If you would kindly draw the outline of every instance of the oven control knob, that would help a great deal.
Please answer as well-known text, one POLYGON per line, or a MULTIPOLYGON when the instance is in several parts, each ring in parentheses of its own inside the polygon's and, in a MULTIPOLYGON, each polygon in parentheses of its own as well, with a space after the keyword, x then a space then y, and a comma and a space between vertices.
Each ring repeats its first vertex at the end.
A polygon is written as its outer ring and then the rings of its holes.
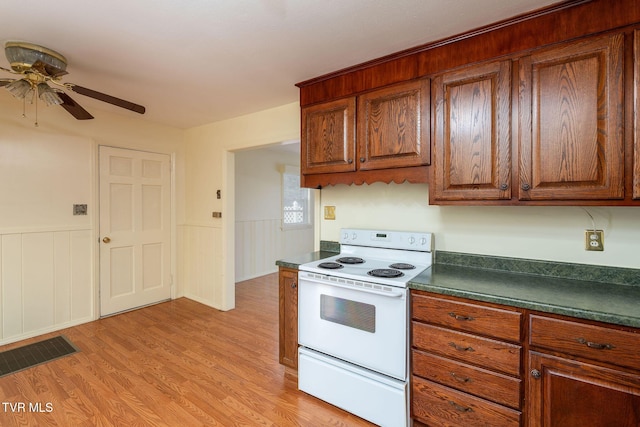
POLYGON ((343 235, 343 239, 346 240, 348 240, 349 236, 348 233, 344 233, 343 235))
POLYGON ((354 233, 352 235, 352 240, 356 240, 357 239, 357 235, 358 234, 354 233))
POLYGON ((420 241, 421 245, 426 245, 427 243, 427 239, 426 237, 422 237, 420 241))
POLYGON ((409 237, 409 242, 412 246, 416 241, 416 240, 414 236, 410 236, 412 237, 409 237))

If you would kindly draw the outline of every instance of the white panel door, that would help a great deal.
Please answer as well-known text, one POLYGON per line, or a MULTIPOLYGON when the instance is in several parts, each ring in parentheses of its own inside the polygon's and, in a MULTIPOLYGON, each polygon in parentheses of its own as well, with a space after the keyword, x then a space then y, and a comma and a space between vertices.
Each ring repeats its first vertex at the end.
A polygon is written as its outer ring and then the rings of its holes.
POLYGON ((100 288, 101 316, 112 314, 169 299, 171 295, 170 214, 171 210, 170 191, 170 159, 168 155, 108 147, 100 147, 100 288))

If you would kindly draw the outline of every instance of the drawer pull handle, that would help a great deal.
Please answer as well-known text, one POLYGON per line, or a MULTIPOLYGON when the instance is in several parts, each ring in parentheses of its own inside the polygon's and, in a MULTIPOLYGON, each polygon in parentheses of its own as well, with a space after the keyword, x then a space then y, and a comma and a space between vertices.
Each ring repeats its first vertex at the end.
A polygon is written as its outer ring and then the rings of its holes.
POLYGON ((463 406, 453 401, 449 401, 449 404, 454 407, 455 410, 466 413, 473 412, 473 409, 470 407, 463 406))
POLYGON ((451 318, 452 317, 457 320, 464 321, 470 321, 474 320, 474 318, 469 316, 465 316, 459 315, 453 312, 449 312, 448 314, 451 318))
POLYGON ((592 342, 588 341, 583 338, 578 338, 576 341, 581 344, 583 344, 590 348, 594 349, 603 350, 610 350, 616 347, 610 344, 604 344, 592 342))
POLYGON ((537 379, 541 378, 542 375, 540 371, 536 369, 532 369, 530 373, 533 378, 537 379))
POLYGON ((473 380, 472 379, 467 377, 463 377, 458 375, 454 372, 451 372, 450 375, 457 381, 464 384, 469 383, 473 380))
POLYGON ((470 346, 466 347, 459 346, 453 342, 450 342, 449 345, 450 346, 459 351, 472 352, 476 351, 470 346))

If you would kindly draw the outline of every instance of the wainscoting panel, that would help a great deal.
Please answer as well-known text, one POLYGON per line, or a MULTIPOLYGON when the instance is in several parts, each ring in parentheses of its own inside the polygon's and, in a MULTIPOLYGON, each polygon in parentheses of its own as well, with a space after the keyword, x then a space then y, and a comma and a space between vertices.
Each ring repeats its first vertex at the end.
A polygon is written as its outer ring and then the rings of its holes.
POLYGON ((0 235, 0 305, 2 309, 0 317, 0 344, 6 343, 52 331, 93 319, 93 291, 91 230, 83 229, 71 229, 67 230, 54 230, 13 232, 0 235))
POLYGON ((268 219, 266 220, 236 221, 235 234, 235 258, 236 266, 235 270, 236 282, 250 279, 277 271, 276 260, 313 251, 313 228, 281 230, 281 219, 268 219))
POLYGON ((182 267, 181 279, 184 296, 217 308, 221 307, 221 301, 217 298, 216 290, 222 288, 222 258, 220 248, 222 248, 222 236, 221 229, 216 227, 192 225, 178 227, 181 235, 182 257, 181 261, 182 267))

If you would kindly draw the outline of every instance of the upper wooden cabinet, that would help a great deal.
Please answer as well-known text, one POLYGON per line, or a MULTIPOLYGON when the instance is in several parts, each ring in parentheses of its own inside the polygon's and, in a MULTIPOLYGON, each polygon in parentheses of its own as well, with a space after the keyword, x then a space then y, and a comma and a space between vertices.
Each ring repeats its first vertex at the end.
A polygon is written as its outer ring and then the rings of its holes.
POLYGON ((634 33, 634 79, 633 83, 635 100, 634 101, 635 105, 634 128, 634 141, 633 172, 633 199, 640 199, 640 30, 636 30, 634 33))
POLYGON ((358 169, 365 170, 427 165, 430 161, 430 140, 429 135, 430 109, 430 91, 428 79, 422 79, 392 86, 364 94, 358 97, 357 129, 358 169))
MULTIPOLYGON (((430 160, 430 79, 421 79, 394 85, 347 98, 302 108, 301 173, 305 175, 387 170, 386 174, 369 174, 361 180, 356 179, 356 175, 349 175, 347 183, 382 180, 402 182, 405 178, 404 170, 395 169, 417 167, 428 165, 430 160)), ((405 177, 413 182, 421 181, 414 169, 405 177)), ((428 175, 425 170, 423 182, 427 180, 428 175)), ((329 183, 340 181, 328 179, 329 183)))
POLYGON ((431 204, 486 205, 584 205, 640 206, 640 11, 635 0, 571 0, 447 39, 420 46, 299 83, 302 112, 302 182, 305 187, 320 188, 325 185, 382 182, 428 182, 431 204))
POLYGON ((435 119, 433 124, 434 144, 434 178, 431 191, 432 200, 490 200, 511 199, 511 60, 485 64, 443 74, 434 78, 433 87, 435 119))
POLYGON ((595 37, 536 52, 521 59, 519 73, 520 155, 519 200, 555 200, 620 199, 624 197, 624 156, 623 123, 624 100, 623 85, 623 33, 607 36, 595 37))
POLYGON ((301 112, 302 118, 301 129, 302 133, 301 152, 301 174, 346 172, 355 170, 355 116, 356 106, 355 97, 352 97, 318 105, 302 108, 301 112))

